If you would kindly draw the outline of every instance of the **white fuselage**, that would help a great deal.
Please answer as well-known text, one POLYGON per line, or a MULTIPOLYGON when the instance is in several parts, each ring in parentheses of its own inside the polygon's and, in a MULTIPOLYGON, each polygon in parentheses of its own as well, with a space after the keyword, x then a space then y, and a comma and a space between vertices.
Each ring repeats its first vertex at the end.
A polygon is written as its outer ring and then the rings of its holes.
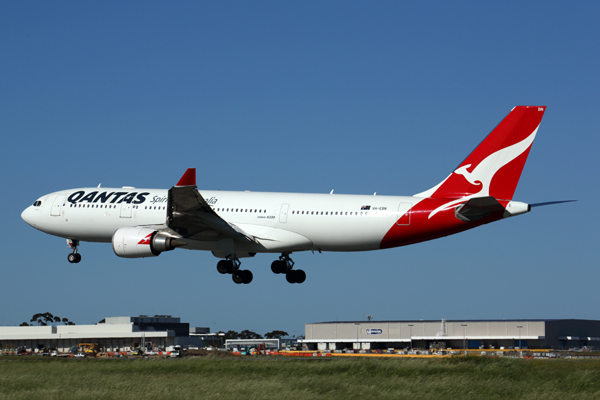
MULTIPOLYGON (((257 238, 259 243, 238 243, 236 248, 241 251, 256 252, 272 252, 312 250, 335 251, 359 251, 379 249, 383 237, 406 211, 423 199, 412 197, 359 195, 247 192, 214 191, 201 191, 202 195, 220 217, 226 221, 234 224, 257 238)), ((110 242, 115 231, 120 228, 132 226, 166 226, 168 190, 128 188, 80 188, 52 193, 42 197, 22 213, 23 219, 35 228, 46 233, 69 239, 94 242, 110 242)), ((188 248, 214 251, 220 249, 215 241, 203 240, 190 243, 188 248)))

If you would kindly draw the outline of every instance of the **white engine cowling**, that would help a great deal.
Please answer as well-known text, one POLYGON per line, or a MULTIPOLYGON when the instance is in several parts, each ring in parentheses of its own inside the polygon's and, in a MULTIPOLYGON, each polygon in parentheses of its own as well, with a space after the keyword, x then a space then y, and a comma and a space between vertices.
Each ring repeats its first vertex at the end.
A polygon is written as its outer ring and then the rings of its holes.
POLYGON ((164 251, 169 251, 186 244, 173 238, 159 234, 156 230, 143 227, 125 227, 119 229, 113 234, 112 241, 113 250, 118 257, 133 258, 153 257, 157 256, 164 251))

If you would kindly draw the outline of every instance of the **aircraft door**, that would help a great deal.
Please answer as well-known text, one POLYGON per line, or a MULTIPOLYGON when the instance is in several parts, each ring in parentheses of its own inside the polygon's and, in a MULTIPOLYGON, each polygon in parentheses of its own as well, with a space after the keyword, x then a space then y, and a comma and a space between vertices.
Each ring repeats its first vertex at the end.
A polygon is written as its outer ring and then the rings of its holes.
POLYGON ((51 216, 60 216, 62 207, 65 197, 64 195, 58 195, 55 199, 52 206, 51 212, 51 216))
POLYGON ((120 217, 123 218, 131 218, 132 216, 132 205, 124 202, 125 203, 121 203, 120 217))
POLYGON ((398 209, 397 220, 396 225, 406 226, 410 225, 411 219, 411 209, 413 205, 412 203, 400 203, 398 209))
POLYGON ((280 217, 279 222, 282 223, 286 223, 287 221, 287 216, 289 208, 289 204, 282 204, 282 205, 280 213, 280 217))

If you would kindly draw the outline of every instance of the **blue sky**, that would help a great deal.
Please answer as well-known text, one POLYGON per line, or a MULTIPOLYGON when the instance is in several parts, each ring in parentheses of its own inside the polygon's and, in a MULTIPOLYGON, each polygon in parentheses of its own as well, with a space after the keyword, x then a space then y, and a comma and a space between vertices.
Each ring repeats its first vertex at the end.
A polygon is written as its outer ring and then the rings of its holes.
POLYGON ((304 323, 340 320, 438 319, 569 318, 598 319, 599 252, 597 247, 599 219, 594 200, 598 198, 598 161, 600 6, 594 2, 345 2, 333 1, 277 2, 31 2, 0 3, 0 115, 3 219, 0 325, 17 325, 38 312, 50 312, 80 324, 94 323, 107 316, 169 314, 214 330, 247 329, 262 333, 281 328, 293 335, 304 334, 304 323), (21 220, 20 213, 40 195, 62 189, 101 186, 172 187, 188 167, 197 167, 199 189, 367 194, 410 195, 427 189, 441 181, 515 105, 548 105, 514 199, 530 203, 575 198, 579 202, 540 208, 529 214, 428 243, 377 252, 355 253, 294 254, 295 264, 309 276, 303 285, 290 285, 269 270, 273 255, 259 255, 242 263, 255 274, 252 284, 239 286, 215 270, 217 260, 209 253, 177 250, 152 259, 119 259, 108 244, 81 244, 82 263, 68 264, 65 240, 39 233, 21 220))

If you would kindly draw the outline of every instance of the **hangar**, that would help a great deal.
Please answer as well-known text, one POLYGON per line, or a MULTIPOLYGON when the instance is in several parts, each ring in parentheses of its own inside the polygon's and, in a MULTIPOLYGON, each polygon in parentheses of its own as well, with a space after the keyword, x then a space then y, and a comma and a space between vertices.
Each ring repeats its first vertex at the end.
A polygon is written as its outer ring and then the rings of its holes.
POLYGON ((305 325, 305 338, 302 342, 311 350, 373 349, 436 348, 468 349, 517 348, 542 349, 600 348, 600 321, 576 319, 514 320, 443 320, 393 321, 357 321, 310 323, 305 325))
POLYGON ((143 316, 136 317, 106 317, 104 322, 91 325, 75 325, 0 327, 0 348, 4 350, 13 350, 23 346, 33 349, 40 348, 52 348, 62 352, 67 352, 72 346, 76 346, 80 343, 96 343, 105 351, 126 351, 145 346, 149 349, 164 349, 168 346, 177 345, 184 347, 194 346, 202 347, 219 337, 215 334, 210 334, 208 328, 190 328, 189 323, 182 323, 180 318, 167 315, 143 316))

